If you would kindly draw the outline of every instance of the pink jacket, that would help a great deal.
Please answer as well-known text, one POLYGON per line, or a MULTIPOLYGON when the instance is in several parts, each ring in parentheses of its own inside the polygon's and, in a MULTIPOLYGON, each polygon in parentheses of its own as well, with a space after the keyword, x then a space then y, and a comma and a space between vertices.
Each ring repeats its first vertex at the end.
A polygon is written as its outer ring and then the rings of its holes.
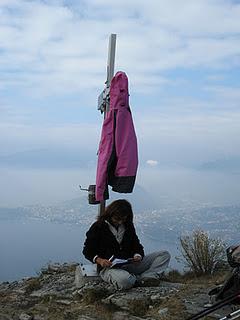
POLYGON ((135 181, 138 163, 137 145, 137 141, 132 118, 129 106, 128 80, 127 75, 123 72, 117 72, 111 81, 110 92, 110 109, 105 118, 103 124, 99 148, 97 169, 96 182, 96 200, 100 201, 109 198, 108 193, 108 185, 112 185, 112 190, 121 193, 131 193, 133 189, 135 181))

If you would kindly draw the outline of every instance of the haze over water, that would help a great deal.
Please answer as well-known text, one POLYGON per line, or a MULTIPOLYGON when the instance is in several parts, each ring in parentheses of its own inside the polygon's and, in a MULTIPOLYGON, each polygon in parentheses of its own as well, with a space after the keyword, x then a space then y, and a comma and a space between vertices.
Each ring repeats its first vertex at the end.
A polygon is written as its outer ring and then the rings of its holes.
MULTIPOLYGON (((59 209, 63 200, 75 198, 74 203, 84 207, 74 212, 79 222, 70 224, 67 220, 71 213, 71 204, 69 204, 69 211, 66 215, 66 221, 53 221, 34 218, 29 220, 20 216, 13 220, 7 218, 0 215, 0 281, 10 281, 33 275, 49 262, 68 262, 72 261, 81 262, 86 262, 81 253, 86 231, 97 215, 97 207, 87 205, 87 194, 78 192, 78 182, 83 180, 83 185, 87 185, 87 181, 91 180, 91 172, 81 172, 77 171, 55 172, 44 171, 11 173, 12 177, 19 177, 14 181, 20 181, 24 177, 25 184, 23 189, 20 184, 13 185, 13 192, 17 197, 12 198, 13 202, 11 206, 11 195, 8 188, 3 188, 4 184, 8 186, 7 176, 5 170, 5 178, 0 181, 3 192, 0 196, 2 203, 1 207, 24 207, 23 204, 38 205, 48 206, 53 203, 58 203, 59 209), (88 218, 84 223, 81 217, 88 218), (36 176, 42 178, 35 181, 36 176)), ((230 206, 239 204, 238 175, 214 172, 204 172, 193 170, 162 170, 140 170, 138 177, 139 182, 146 182, 143 188, 136 184, 134 194, 127 195, 112 193, 111 199, 127 197, 132 203, 135 213, 136 224, 139 236, 147 252, 165 248, 170 251, 172 255, 171 268, 183 269, 176 261, 174 256, 179 255, 178 244, 168 229, 164 229, 162 221, 168 221, 175 212, 177 216, 185 212, 195 211, 199 208, 206 206, 230 206), (157 221, 151 213, 154 209, 160 211, 156 214, 161 216, 161 223, 157 221)), ((170 229, 177 227, 175 218, 167 224, 170 229)))

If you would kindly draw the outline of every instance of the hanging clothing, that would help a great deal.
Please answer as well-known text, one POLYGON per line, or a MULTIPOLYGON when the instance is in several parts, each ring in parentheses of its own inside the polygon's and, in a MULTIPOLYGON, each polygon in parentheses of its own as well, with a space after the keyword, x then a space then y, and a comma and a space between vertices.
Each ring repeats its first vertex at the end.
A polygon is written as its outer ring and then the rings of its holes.
POLYGON ((101 201, 108 198, 108 185, 112 186, 113 191, 121 193, 131 193, 135 184, 138 162, 137 140, 136 136, 129 104, 128 80, 127 75, 123 72, 117 72, 111 81, 110 90, 110 109, 107 113, 103 123, 101 138, 99 146, 96 182, 96 200, 101 201))

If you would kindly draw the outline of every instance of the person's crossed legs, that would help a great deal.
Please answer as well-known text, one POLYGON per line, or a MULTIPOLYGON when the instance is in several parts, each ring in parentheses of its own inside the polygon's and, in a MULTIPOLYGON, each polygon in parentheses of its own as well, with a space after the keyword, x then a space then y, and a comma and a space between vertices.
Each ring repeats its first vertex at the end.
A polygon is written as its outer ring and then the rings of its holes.
POLYGON ((100 275, 103 280, 111 284, 117 289, 118 289, 122 290, 132 288, 136 281, 136 276, 133 274, 132 274, 125 270, 119 268, 113 269, 115 268, 104 268, 104 269, 100 271, 100 275))
POLYGON ((158 251, 147 255, 138 263, 134 263, 124 266, 121 268, 105 268, 100 271, 100 276, 104 281, 114 285, 115 288, 123 290, 133 287, 137 279, 139 280, 146 279, 159 279, 168 266, 170 259, 170 255, 168 251, 158 251))

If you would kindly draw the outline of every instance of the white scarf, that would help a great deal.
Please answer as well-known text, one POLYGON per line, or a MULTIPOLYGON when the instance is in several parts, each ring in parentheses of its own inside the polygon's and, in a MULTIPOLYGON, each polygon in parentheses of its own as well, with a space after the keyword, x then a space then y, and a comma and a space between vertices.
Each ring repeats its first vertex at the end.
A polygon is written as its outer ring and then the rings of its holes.
POLYGON ((115 237, 118 243, 120 244, 122 241, 125 231, 125 226, 122 224, 118 226, 118 229, 117 229, 106 220, 104 221, 107 223, 110 230, 115 237))

